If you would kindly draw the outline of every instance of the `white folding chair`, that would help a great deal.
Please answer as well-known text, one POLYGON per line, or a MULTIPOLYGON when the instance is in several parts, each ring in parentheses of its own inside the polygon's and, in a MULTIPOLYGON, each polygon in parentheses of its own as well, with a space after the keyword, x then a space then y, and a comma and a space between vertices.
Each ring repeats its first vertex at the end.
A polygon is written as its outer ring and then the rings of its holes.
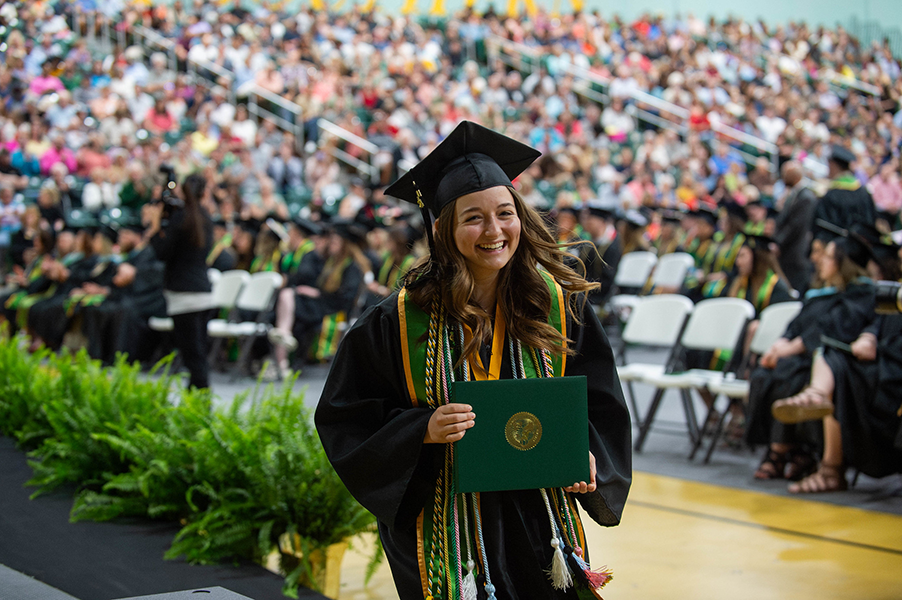
POLYGON ((689 270, 693 267, 695 263, 693 258, 689 253, 673 253, 665 255, 659 259, 652 277, 652 282, 654 287, 659 289, 663 288, 678 289, 682 286, 689 270))
MULTIPOLYGON (((666 389, 679 389, 691 442, 695 442, 700 434, 690 389, 704 385, 710 372, 705 370, 693 370, 682 372, 684 350, 715 351, 721 349, 732 349, 735 357, 739 355, 747 324, 755 315, 754 307, 747 300, 734 298, 714 298, 699 302, 695 307, 680 337, 679 349, 675 350, 672 359, 662 372, 647 372, 639 380, 656 388, 645 418, 641 422, 635 446, 637 452, 642 449, 666 389)), ((730 361, 729 368, 734 361, 730 361)))
POLYGON ((657 262, 657 258, 654 253, 642 251, 637 251, 624 254, 621 258, 614 280, 614 285, 621 288, 643 287, 646 283, 657 262))
MULTIPOLYGON (((641 291, 647 283, 657 263, 657 257, 653 252, 637 251, 624 254, 620 260, 614 280, 614 286, 618 291, 633 290, 641 291)), ((617 315, 621 322, 625 319, 620 316, 627 308, 632 306, 637 296, 633 291, 629 293, 619 293, 612 296, 608 302, 609 309, 617 315)))
POLYGON ((208 335, 221 344, 222 339, 235 338, 243 340, 237 363, 240 368, 246 368, 252 345, 255 339, 266 336, 272 324, 263 320, 274 305, 277 293, 282 284, 282 275, 274 272, 261 272, 250 275, 237 297, 234 307, 236 311, 254 314, 253 320, 234 321, 219 318, 208 321, 208 335))
MULTIPOLYGON (((172 318, 168 317, 150 317, 148 321, 149 328, 155 331, 162 332, 172 332, 174 325, 172 318)), ((212 293, 213 299, 211 303, 213 308, 219 307, 216 302, 217 290, 223 274, 217 269, 210 268, 207 272, 208 278, 212 286, 212 293)), ((240 289, 240 284, 234 291, 234 293, 227 305, 230 306, 234 303, 234 299, 240 289)), ((247 275, 245 271, 231 271, 230 273, 238 274, 243 273, 247 275)), ((226 285, 231 285, 229 281, 225 281, 226 285)), ((246 278, 241 279, 241 286, 246 278)))
MULTIPOLYGON (((749 347, 749 356, 744 358, 741 372, 745 371, 752 356, 761 356, 784 334, 788 325, 798 314, 802 306, 802 302, 783 302, 766 307, 760 314, 758 325, 749 347)), ((713 433, 712 439, 703 461, 707 464, 723 432, 725 421, 733 406, 739 406, 744 413, 746 400, 749 394, 749 380, 738 378, 727 376, 711 377, 704 386, 716 397, 723 395, 729 399, 728 407, 721 415, 713 433)), ((701 434, 695 444, 689 459, 693 458, 700 447, 710 418, 714 410, 713 402, 704 423, 701 434)))
MULTIPOLYGON (((681 286, 689 269, 694 265, 694 259, 688 253, 670 253, 658 259, 651 274, 652 289, 673 289, 678 290, 681 286)), ((624 322, 628 317, 629 311, 637 304, 641 296, 637 294, 617 294, 611 298, 611 307, 624 322)))
MULTIPOLYGON (((675 349, 688 315, 693 311, 694 306, 691 300, 684 296, 672 294, 665 294, 654 296, 642 297, 632 311, 621 336, 623 343, 620 352, 620 357, 625 364, 626 346, 633 345, 659 347, 675 349)), ((663 374, 666 364, 638 363, 618 365, 618 374, 621 381, 626 383, 629 399, 633 410, 635 422, 639 422, 640 417, 636 404, 632 382, 643 378, 646 374, 658 372, 663 374)))

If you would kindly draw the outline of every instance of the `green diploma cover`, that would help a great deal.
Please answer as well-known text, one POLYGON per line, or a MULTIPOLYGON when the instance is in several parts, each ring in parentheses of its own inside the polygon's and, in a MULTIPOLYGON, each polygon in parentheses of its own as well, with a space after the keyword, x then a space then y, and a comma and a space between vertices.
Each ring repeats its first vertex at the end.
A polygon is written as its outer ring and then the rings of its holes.
POLYGON ((454 474, 457 492, 474 492, 565 487, 581 481, 588 481, 590 475, 588 433, 587 385, 585 376, 573 377, 456 382, 452 386, 453 402, 472 405, 476 422, 454 446, 454 474))

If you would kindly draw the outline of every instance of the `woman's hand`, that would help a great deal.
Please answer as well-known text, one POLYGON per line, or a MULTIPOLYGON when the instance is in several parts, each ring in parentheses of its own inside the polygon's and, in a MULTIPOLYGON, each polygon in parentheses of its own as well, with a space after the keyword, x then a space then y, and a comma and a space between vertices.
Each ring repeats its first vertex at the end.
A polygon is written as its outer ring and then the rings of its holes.
POLYGON ((854 356, 861 361, 872 361, 876 359, 877 353, 877 340, 875 335, 871 333, 863 333, 851 345, 851 349, 854 356))
POLYGON ((426 434, 424 438, 424 443, 446 443, 458 441, 464 436, 465 432, 475 424, 475 416, 470 405, 455 403, 451 403, 438 407, 430 417, 426 434))
POLYGON ((584 481, 574 484, 573 486, 565 487, 564 490, 568 492, 577 493, 584 493, 593 492, 597 489, 596 478, 596 461, 594 455, 589 451, 590 478, 589 476, 590 481, 588 483, 584 481))

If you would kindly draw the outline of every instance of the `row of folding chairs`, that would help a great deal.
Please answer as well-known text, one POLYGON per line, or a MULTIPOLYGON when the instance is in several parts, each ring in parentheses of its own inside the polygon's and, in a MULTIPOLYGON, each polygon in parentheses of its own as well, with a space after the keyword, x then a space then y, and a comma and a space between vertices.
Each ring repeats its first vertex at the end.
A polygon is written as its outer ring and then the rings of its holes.
POLYGON ((787 325, 799 313, 801 302, 776 303, 762 311, 757 329, 751 341, 748 356, 743 351, 748 324, 755 316, 754 307, 747 300, 734 298, 713 298, 694 304, 686 297, 672 293, 640 298, 633 307, 622 333, 624 348, 631 346, 670 348, 670 353, 664 363, 628 363, 618 367, 618 373, 627 390, 629 402, 638 425, 635 450, 641 451, 652 428, 666 392, 675 389, 679 394, 686 422, 686 427, 692 448, 691 460, 702 445, 718 399, 722 396, 728 399, 729 405, 716 425, 705 458, 706 464, 723 431, 726 416, 734 406, 744 406, 748 393, 748 382, 737 375, 746 372, 751 355, 762 355, 784 333, 787 325), (687 369, 686 352, 691 350, 706 351, 730 350, 733 354, 721 370, 687 369), (691 391, 706 387, 716 398, 700 428, 691 391), (634 383, 642 383, 654 387, 650 402, 643 417, 640 412, 635 397, 634 383))
MULTIPOLYGON (((225 316, 212 319, 208 322, 207 331, 213 341, 210 352, 211 360, 219 364, 223 343, 229 339, 236 339, 241 343, 236 367, 248 373, 252 346, 258 338, 266 337, 268 332, 272 327, 269 317, 277 298, 278 292, 282 285, 282 276, 274 272, 262 272, 251 274, 243 270, 232 270, 221 273, 214 268, 207 272, 212 285, 211 302, 209 308, 225 316)), ((148 323, 151 329, 163 332, 172 331, 174 325, 170 317, 164 318, 151 318, 148 323)))
POLYGON ((677 290, 682 286, 688 272, 695 264, 691 255, 687 253, 671 253, 659 258, 653 252, 639 251, 623 255, 615 273, 614 284, 618 290, 636 289, 640 290, 640 294, 617 293, 610 300, 611 309, 621 317, 626 310, 634 306, 645 291, 667 289, 677 290))

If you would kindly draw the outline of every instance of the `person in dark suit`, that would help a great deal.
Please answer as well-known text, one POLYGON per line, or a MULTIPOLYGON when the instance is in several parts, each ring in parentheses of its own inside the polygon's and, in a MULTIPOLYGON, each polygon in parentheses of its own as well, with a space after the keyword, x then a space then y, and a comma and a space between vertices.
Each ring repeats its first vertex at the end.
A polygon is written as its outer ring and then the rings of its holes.
POLYGON ((774 242, 779 250, 778 257, 779 264, 791 286, 801 294, 807 290, 811 277, 812 265, 808 258, 808 253, 811 241, 810 223, 817 197, 803 182, 801 165, 796 161, 787 161, 782 168, 782 178, 789 192, 777 217, 775 225, 774 242))
POLYGON ((145 235, 157 256, 164 264, 164 292, 168 313, 174 321, 173 341, 190 373, 189 387, 209 388, 209 381, 207 321, 212 301, 211 286, 207 273, 206 259, 212 247, 212 220, 200 203, 206 191, 206 180, 201 174, 191 174, 178 188, 178 197, 152 204, 146 211, 150 224, 145 235), (163 215, 165 207, 169 207, 169 218, 164 222, 163 215))

